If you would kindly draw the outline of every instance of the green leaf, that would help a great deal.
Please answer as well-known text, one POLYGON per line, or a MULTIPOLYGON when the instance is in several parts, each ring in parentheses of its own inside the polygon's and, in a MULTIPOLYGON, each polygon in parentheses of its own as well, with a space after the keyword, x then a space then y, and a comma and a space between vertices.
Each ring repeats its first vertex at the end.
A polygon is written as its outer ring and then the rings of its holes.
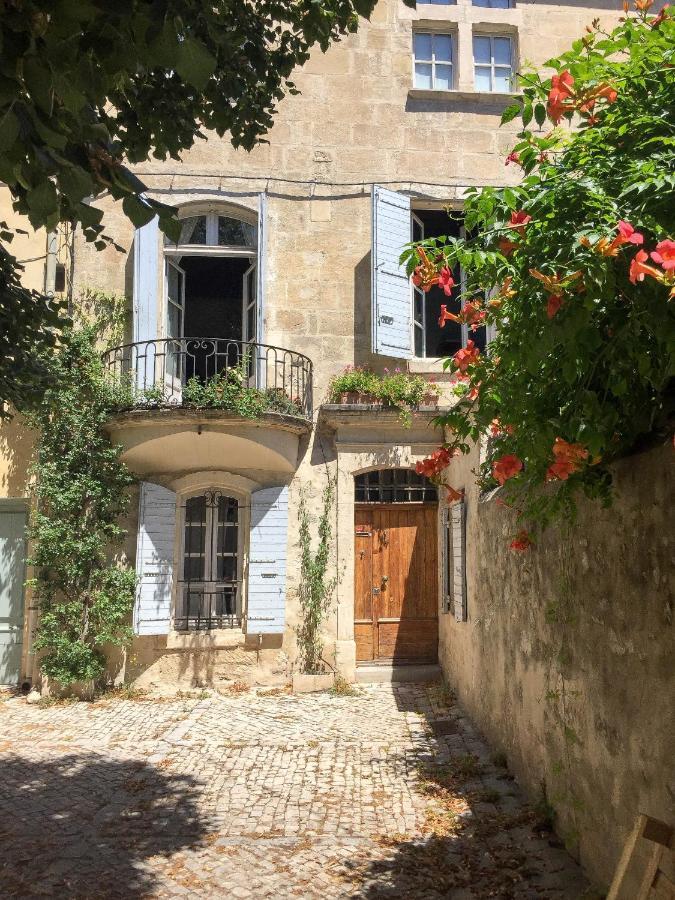
POLYGON ((28 206, 32 224, 37 227, 41 226, 58 210, 58 204, 56 190, 51 181, 45 179, 35 188, 28 191, 26 197, 26 201, 28 206))
POLYGON ((531 101, 524 104, 522 116, 523 126, 526 127, 531 122, 533 115, 533 109, 531 101))
POLYGON ((518 103, 514 103, 506 107, 501 116, 500 124, 502 125, 506 124, 511 121, 518 116, 521 111, 521 105, 518 103))
POLYGON ((199 90, 203 89, 214 72, 217 64, 216 58, 198 41, 191 37, 188 37, 180 44, 175 66, 178 73, 183 79, 199 90))
POLYGON ((6 151, 12 147, 19 135, 19 121, 10 108, 0 122, 0 151, 6 151))
POLYGON ((155 214, 153 209, 148 205, 140 200, 136 195, 127 195, 123 200, 122 204, 124 212, 136 228, 141 227, 153 219, 155 214))
POLYGON ((546 120, 547 116, 547 111, 545 105, 542 103, 537 103, 534 108, 534 117, 537 124, 541 127, 546 120))
POLYGON ((24 60, 23 69, 24 82, 35 104, 51 115, 53 106, 52 95, 53 86, 51 72, 47 64, 35 57, 29 57, 24 60))

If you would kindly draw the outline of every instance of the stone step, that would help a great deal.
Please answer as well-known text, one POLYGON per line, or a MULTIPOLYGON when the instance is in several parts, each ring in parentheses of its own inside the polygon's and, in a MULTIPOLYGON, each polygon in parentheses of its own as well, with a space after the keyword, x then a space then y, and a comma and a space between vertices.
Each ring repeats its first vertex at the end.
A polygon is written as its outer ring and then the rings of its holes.
POLYGON ((375 665, 363 664, 356 667, 356 683, 418 682, 427 682, 440 680, 442 672, 439 665, 375 665))

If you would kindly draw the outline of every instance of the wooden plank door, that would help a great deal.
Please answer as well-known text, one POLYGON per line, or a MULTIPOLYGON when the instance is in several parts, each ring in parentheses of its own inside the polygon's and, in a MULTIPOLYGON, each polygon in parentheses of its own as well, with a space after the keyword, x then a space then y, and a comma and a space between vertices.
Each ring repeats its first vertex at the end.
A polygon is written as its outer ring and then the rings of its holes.
POLYGON ((5 500, 0 502, 0 685, 14 685, 20 680, 20 673, 23 636, 25 562, 25 531, 27 515, 25 504, 20 501, 5 500))
POLYGON ((437 508, 435 504, 374 504, 356 506, 355 523, 355 636, 358 661, 379 660, 403 663, 436 662, 438 635, 438 577, 436 528, 437 508))

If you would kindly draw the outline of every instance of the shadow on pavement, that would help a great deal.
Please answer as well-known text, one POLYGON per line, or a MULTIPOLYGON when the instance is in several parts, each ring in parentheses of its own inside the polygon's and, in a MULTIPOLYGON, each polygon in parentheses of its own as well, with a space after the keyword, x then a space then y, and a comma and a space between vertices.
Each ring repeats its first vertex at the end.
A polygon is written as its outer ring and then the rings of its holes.
POLYGON ((201 844, 210 826, 197 809, 198 790, 193 778, 175 775, 138 760, 112 760, 79 753, 39 762, 20 756, 3 757, 0 772, 0 897, 134 898, 149 895, 157 881, 146 864, 152 857, 169 855, 201 844))

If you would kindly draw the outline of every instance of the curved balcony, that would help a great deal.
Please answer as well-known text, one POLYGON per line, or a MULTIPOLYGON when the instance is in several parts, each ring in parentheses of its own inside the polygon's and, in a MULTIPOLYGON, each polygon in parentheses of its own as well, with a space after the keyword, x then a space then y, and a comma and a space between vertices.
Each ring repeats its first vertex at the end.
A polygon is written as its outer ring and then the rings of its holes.
POLYGON ((123 447, 122 460, 138 475, 193 472, 207 470, 247 471, 254 470, 277 474, 292 472, 296 467, 300 435, 311 430, 312 406, 312 363, 305 355, 269 345, 227 339, 201 338, 170 338, 132 343, 110 349, 102 355, 114 412, 106 427, 112 439, 123 447))

